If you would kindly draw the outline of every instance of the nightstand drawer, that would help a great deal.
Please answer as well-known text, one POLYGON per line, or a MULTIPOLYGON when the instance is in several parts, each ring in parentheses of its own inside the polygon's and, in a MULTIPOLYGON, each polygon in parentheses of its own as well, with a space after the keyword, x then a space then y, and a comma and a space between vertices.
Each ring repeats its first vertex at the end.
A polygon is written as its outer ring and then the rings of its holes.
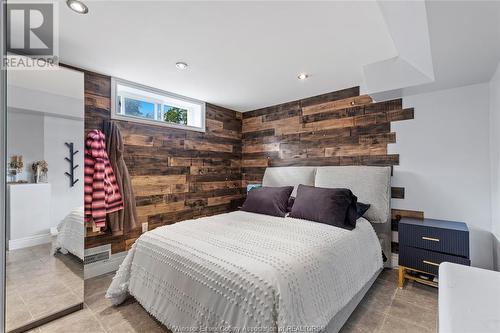
POLYGON ((399 245, 408 246, 435 251, 441 252, 453 255, 465 257, 469 257, 469 236, 467 231, 454 230, 411 224, 399 224, 399 245))
POLYGON ((399 265, 429 273, 438 276, 439 264, 443 262, 450 262, 470 266, 470 260, 462 257, 440 253, 422 249, 406 246, 399 245, 399 265))

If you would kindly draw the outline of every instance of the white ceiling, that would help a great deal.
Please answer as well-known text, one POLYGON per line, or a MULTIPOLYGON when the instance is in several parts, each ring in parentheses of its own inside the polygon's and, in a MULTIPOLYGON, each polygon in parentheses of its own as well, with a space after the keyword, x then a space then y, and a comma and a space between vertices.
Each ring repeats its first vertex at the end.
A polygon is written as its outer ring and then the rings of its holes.
POLYGON ((433 90, 457 87, 472 84, 482 83, 490 80, 500 60, 500 1, 427 1, 427 8, 428 23, 435 78, 434 82, 423 86, 404 89, 404 94, 409 94, 433 90))
MULTIPOLYGON (((270 2, 257 1, 249 2, 233 1, 229 2, 117 1, 86 1, 90 10, 89 15, 79 15, 70 11, 62 2, 60 6, 60 57, 63 62, 241 111, 245 111, 366 83, 384 81, 384 71, 364 71, 370 64, 391 63, 393 59, 400 59, 398 64, 417 68, 432 80, 432 65, 437 86, 442 87, 489 79, 500 56, 498 22, 500 18, 498 2, 483 4, 464 2, 423 3, 417 21, 405 23, 397 13, 406 10, 406 15, 411 18, 416 9, 400 5, 398 10, 387 9, 391 2, 380 4, 376 1, 270 2), (175 61, 185 61, 190 65, 188 70, 180 71, 175 68, 175 61), (296 75, 304 71, 311 76, 305 81, 297 80, 296 75), (411 29, 417 24, 424 28, 427 22, 428 29, 411 29), (404 43, 406 35, 414 43, 404 43), (413 61, 421 61, 426 70, 421 66, 413 61)), ((391 72, 398 77, 396 87, 407 87, 424 81, 409 81, 411 71, 394 68, 391 72)))
POLYGON ((426 7, 430 44, 434 74, 434 79, 427 83, 413 85, 401 85, 399 89, 383 92, 379 94, 372 94, 377 100, 410 95, 480 83, 489 82, 500 62, 500 1, 426 1, 426 7))
POLYGON ((84 88, 83 75, 81 72, 65 68, 61 68, 58 70, 13 70, 8 72, 7 81, 9 87, 13 86, 34 91, 39 91, 53 95, 58 95, 83 100, 84 98, 84 88))

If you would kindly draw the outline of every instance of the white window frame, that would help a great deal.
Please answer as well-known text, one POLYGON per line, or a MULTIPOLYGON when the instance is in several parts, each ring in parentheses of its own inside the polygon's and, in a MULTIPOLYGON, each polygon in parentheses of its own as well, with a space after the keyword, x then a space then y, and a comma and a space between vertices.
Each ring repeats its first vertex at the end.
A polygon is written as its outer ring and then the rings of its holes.
MULTIPOLYGON (((206 103, 202 101, 161 90, 114 77, 111 80, 111 119, 121 120, 159 126, 181 129, 206 133, 206 103), (121 85, 140 90, 149 93, 160 95, 168 100, 168 105, 181 108, 188 110, 188 121, 189 119, 189 113, 194 111, 190 108, 182 103, 194 104, 200 107, 201 127, 186 125, 171 123, 160 120, 150 119, 122 114, 117 104, 117 85, 121 85)), ((158 104, 162 105, 166 103, 166 100, 154 99, 156 98, 147 99, 143 96, 137 95, 130 92, 125 92, 123 96, 154 104, 154 115, 157 115, 160 110, 158 110, 158 104)))

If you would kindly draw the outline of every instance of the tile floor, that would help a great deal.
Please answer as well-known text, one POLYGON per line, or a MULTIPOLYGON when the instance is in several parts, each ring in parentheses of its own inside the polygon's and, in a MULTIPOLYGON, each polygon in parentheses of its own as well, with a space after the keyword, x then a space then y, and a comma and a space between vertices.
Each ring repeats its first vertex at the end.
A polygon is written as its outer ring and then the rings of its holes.
POLYGON ((53 313, 82 302, 83 298, 83 264, 75 256, 59 254, 53 255, 51 251, 51 243, 7 252, 6 259, 6 325, 7 331, 21 326, 32 320, 41 318, 53 313))
MULTIPOLYGON (((407 283, 404 290, 397 289, 397 270, 384 270, 360 304, 351 316, 341 332, 402 332, 406 333, 419 332, 436 332, 437 322, 437 289, 414 283, 407 283)), ((105 292, 111 281, 113 273, 85 281, 85 309, 36 329, 34 332, 44 333, 71 332, 117 332, 121 333, 130 332, 170 332, 155 320, 134 300, 130 299, 120 306, 114 308, 104 297, 105 292)))

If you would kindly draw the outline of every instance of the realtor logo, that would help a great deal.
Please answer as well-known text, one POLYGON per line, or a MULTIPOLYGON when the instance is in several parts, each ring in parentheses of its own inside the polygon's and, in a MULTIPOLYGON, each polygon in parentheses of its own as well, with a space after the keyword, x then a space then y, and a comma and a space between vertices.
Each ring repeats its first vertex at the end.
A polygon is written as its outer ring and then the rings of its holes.
POLYGON ((9 1, 6 5, 7 27, 7 49, 8 53, 7 58, 3 65, 4 68, 15 69, 54 69, 50 67, 57 67, 58 60, 57 25, 56 14, 57 16, 57 1, 49 2, 13 2, 9 1))

